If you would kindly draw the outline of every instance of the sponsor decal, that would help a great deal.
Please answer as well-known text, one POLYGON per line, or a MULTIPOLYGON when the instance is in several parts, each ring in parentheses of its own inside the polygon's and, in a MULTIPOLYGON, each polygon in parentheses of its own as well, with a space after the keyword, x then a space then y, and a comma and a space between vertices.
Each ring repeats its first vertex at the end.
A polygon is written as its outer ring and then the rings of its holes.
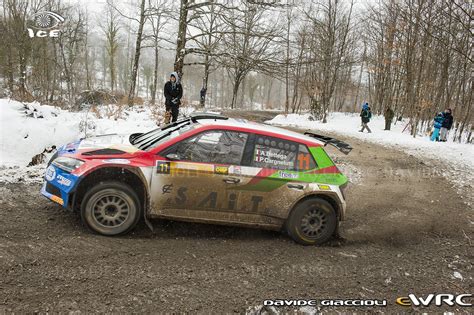
POLYGON ((446 305, 447 306, 473 306, 472 299, 473 294, 459 294, 461 295, 446 294, 440 293, 442 294, 430 294, 424 297, 419 297, 414 294, 410 294, 404 297, 399 297, 395 300, 397 304, 403 306, 421 306, 426 307, 432 305, 438 306, 438 307, 446 305))
POLYGON ((76 149, 78 144, 77 142, 72 142, 74 143, 69 143, 64 146, 62 150, 67 151, 72 153, 73 151, 74 153, 76 149))
POLYGON ((162 194, 164 194, 171 193, 173 188, 173 184, 165 184, 167 185, 163 185, 162 190, 162 194))
POLYGON ((156 164, 157 172, 157 173, 168 174, 170 174, 170 162, 166 161, 157 161, 157 166, 156 164))
POLYGON ((227 166, 216 166, 218 165, 214 166, 214 173, 224 175, 228 175, 229 173, 229 167, 227 166))
MULTIPOLYGON (((187 195, 188 189, 187 187, 179 187, 175 190, 172 184, 167 184, 162 186, 162 194, 170 194, 164 203, 167 206, 172 206, 173 204, 190 209, 194 208, 209 209, 217 209, 236 210, 238 204, 239 198, 237 193, 221 194, 217 192, 211 192, 199 199, 195 199, 189 200, 187 195)), ((241 211, 252 213, 258 213, 263 210, 261 206, 264 200, 262 196, 253 195, 248 203, 241 205, 240 210, 241 211)))
POLYGON ((240 175, 242 174, 241 167, 242 166, 232 166, 232 170, 231 168, 230 172, 236 175, 240 175))
POLYGON ((65 204, 64 203, 63 199, 57 196, 53 195, 51 195, 50 199, 55 202, 61 205, 65 204))
POLYGON ((279 177, 281 178, 290 179, 294 179, 298 178, 298 174, 285 172, 283 171, 279 171, 279 177))
POLYGON ((109 163, 120 164, 130 164, 130 160, 126 159, 107 159, 102 161, 105 163, 109 163))
POLYGON ((328 185, 324 185, 318 184, 319 189, 322 190, 331 190, 330 186, 328 185))
POLYGON ((258 166, 261 166, 261 163, 274 166, 293 168, 294 166, 294 157, 289 159, 288 155, 281 153, 281 150, 274 148, 269 148, 263 145, 259 145, 255 145, 254 160, 256 163, 260 163, 258 166))
POLYGON ((46 169, 45 178, 48 181, 52 181, 56 176, 56 171, 53 165, 51 165, 46 169))
POLYGON ((56 178, 58 183, 64 186, 70 187, 69 186, 71 185, 72 181, 69 179, 65 177, 60 174, 58 174, 56 178))
POLYGON ((187 192, 187 187, 180 187, 177 192, 177 196, 175 197, 175 201, 177 205, 181 205, 185 204, 185 203, 187 199, 186 190, 187 192))

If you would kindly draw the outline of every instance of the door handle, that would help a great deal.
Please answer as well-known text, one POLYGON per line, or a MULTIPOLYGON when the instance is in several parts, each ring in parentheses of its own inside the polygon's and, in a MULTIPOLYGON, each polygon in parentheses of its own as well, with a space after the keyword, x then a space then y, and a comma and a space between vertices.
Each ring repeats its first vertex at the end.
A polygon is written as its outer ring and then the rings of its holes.
POLYGON ((290 188, 295 189, 302 190, 304 189, 304 185, 298 184, 287 184, 287 187, 290 188))
POLYGON ((226 183, 232 184, 236 184, 240 182, 240 180, 241 179, 232 177, 228 177, 222 180, 226 183))

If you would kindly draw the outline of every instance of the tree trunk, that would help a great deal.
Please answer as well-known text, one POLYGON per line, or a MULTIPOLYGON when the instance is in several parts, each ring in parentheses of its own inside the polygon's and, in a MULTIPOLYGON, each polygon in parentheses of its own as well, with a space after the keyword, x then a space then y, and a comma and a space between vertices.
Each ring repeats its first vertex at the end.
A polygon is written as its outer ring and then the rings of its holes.
POLYGON ((240 75, 236 75, 235 78, 233 86, 233 91, 231 105, 231 109, 234 109, 235 104, 237 100, 237 97, 240 84, 242 80, 240 75))
POLYGON ((174 71, 177 72, 181 80, 183 76, 184 58, 186 53, 185 49, 186 43, 186 36, 188 13, 188 4, 189 0, 181 0, 180 7, 180 13, 179 20, 178 33, 176 45, 176 50, 174 66, 174 71))
POLYGON ((209 73, 210 69, 209 59, 209 55, 207 54, 205 55, 204 74, 202 88, 203 90, 204 88, 205 92, 203 96, 200 95, 200 107, 203 108, 205 107, 205 103, 208 85, 209 73))
POLYGON ((156 100, 157 83, 158 77, 159 54, 159 50, 157 45, 155 42, 154 64, 153 80, 151 90, 151 104, 154 105, 156 100))
POLYGON ((141 0, 139 25, 136 42, 134 62, 132 70, 131 79, 130 89, 128 97, 128 105, 131 106, 133 105, 135 89, 139 64, 140 55, 141 49, 142 36, 145 19, 145 0, 141 0))

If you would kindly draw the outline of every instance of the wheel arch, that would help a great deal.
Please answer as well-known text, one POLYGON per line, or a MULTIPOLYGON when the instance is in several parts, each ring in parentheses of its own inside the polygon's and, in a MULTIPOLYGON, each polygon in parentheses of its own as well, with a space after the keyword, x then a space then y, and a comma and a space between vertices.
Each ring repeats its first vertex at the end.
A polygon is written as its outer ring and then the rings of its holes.
POLYGON ((115 180, 129 185, 136 193, 139 198, 141 208, 142 208, 144 214, 148 208, 149 200, 149 192, 147 182, 143 173, 138 168, 119 166, 104 166, 93 170, 84 176, 78 183, 74 191, 71 208, 76 211, 80 209, 83 198, 88 189, 89 188, 101 182, 112 180, 115 180))

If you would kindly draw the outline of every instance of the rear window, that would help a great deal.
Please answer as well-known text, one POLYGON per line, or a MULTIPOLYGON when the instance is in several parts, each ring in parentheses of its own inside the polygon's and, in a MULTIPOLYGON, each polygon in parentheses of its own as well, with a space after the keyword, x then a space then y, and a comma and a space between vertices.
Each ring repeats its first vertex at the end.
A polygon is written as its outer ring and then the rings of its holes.
POLYGON ((253 153, 253 157, 251 167, 269 168, 285 170, 296 170, 296 159, 298 151, 298 144, 294 142, 272 137, 256 135, 255 144, 253 153))
POLYGON ((317 165, 306 145, 278 138, 265 136, 256 135, 251 166, 255 167, 285 170, 304 171, 313 169, 317 167, 317 165))

